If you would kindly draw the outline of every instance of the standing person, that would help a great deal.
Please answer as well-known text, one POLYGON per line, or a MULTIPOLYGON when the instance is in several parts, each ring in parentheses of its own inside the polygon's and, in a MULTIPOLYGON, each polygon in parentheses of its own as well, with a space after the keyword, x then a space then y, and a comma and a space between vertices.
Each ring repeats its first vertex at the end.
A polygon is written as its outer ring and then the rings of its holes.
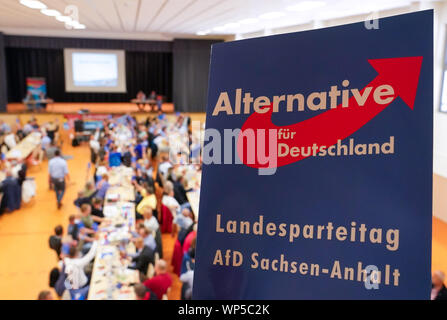
POLYGON ((62 199, 65 192, 66 180, 69 181, 69 175, 68 168, 65 158, 64 160, 61 156, 60 150, 55 150, 55 157, 49 161, 49 175, 51 183, 56 193, 57 205, 58 209, 60 209, 62 205, 62 199))

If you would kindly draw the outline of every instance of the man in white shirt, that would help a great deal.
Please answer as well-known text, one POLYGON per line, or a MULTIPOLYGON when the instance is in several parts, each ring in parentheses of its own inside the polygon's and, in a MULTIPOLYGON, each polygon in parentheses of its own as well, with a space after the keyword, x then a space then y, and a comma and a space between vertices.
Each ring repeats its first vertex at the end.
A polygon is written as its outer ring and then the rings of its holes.
POLYGON ((164 156, 162 157, 162 161, 159 165, 158 170, 163 176, 166 180, 168 171, 172 166, 172 164, 171 164, 166 156, 164 156))
POLYGON ((165 194, 163 196, 162 201, 163 205, 164 205, 169 208, 169 209, 174 218, 175 217, 180 207, 180 205, 176 199, 174 197, 174 187, 172 182, 170 181, 166 181, 164 185, 164 190, 165 194))
POLYGON ((145 219, 144 222, 144 226, 152 232, 156 232, 159 228, 159 224, 157 220, 153 215, 153 211, 151 207, 147 205, 148 206, 143 207, 143 214, 145 219))
POLYGON ((71 288, 69 289, 78 289, 82 288, 87 285, 88 279, 85 273, 84 269, 94 258, 96 253, 97 245, 97 241, 94 241, 88 253, 82 257, 79 257, 79 251, 74 247, 70 248, 69 256, 64 259, 65 268, 65 272, 67 275, 67 279, 70 284, 71 288))
POLYGON ((94 165, 96 162, 96 160, 100 150, 100 144, 98 140, 99 138, 99 130, 98 128, 94 135, 92 135, 91 134, 89 143, 91 151, 91 161, 94 165))

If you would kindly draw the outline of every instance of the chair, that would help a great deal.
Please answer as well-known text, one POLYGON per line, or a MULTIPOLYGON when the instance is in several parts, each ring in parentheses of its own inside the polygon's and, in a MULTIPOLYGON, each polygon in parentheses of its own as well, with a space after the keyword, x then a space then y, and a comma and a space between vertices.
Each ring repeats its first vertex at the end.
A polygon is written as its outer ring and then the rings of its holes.
POLYGON ((161 209, 162 213, 162 219, 160 229, 161 229, 161 233, 172 233, 173 216, 169 208, 164 205, 163 204, 161 209))
POLYGON ((171 263, 173 267, 173 272, 179 276, 180 276, 181 266, 181 265, 183 258, 183 253, 182 246, 179 240, 177 239, 174 246, 174 249, 171 263))

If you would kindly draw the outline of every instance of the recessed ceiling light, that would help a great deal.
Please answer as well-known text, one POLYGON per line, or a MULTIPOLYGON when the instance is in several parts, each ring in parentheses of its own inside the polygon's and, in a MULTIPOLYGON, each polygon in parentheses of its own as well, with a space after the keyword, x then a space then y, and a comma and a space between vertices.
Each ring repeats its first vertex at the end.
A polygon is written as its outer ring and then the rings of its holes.
POLYGON ((247 24, 253 24, 259 22, 259 19, 253 18, 249 18, 241 20, 238 22, 241 24, 249 25, 247 24))
POLYGON ((74 26, 74 29, 86 29, 86 26, 83 24, 78 24, 74 26))
POLYGON ((59 11, 51 9, 42 9, 40 12, 45 15, 49 16, 53 16, 54 17, 59 16, 61 15, 59 11))
POLYGON ((285 14, 283 12, 273 11, 275 12, 270 12, 263 14, 262 14, 258 17, 261 19, 276 19, 284 16, 285 14))
POLYGON ((210 32, 206 31, 198 31, 196 34, 200 36, 203 36, 208 34, 210 32))
POLYGON ((306 11, 314 9, 319 8, 326 5, 326 3, 322 1, 304 1, 295 5, 289 6, 286 9, 286 10, 291 11, 295 11, 297 12, 302 11, 306 11))
POLYGON ((75 29, 86 29, 86 26, 85 25, 78 22, 79 21, 71 20, 73 21, 68 21, 67 20, 66 25, 73 27, 75 29))
POLYGON ((43 9, 47 8, 46 5, 39 1, 35 0, 20 0, 20 3, 23 5, 32 9, 43 9))
POLYGON ((62 16, 62 15, 60 16, 56 16, 56 20, 61 21, 59 22, 64 22, 66 23, 72 20, 71 17, 66 16, 62 16))
POLYGON ((226 30, 226 27, 224 26, 219 26, 214 28, 213 29, 213 30, 218 32, 226 30))
POLYGON ((227 29, 228 27, 229 29, 236 28, 240 27, 240 24, 238 23, 229 23, 223 26, 227 29))

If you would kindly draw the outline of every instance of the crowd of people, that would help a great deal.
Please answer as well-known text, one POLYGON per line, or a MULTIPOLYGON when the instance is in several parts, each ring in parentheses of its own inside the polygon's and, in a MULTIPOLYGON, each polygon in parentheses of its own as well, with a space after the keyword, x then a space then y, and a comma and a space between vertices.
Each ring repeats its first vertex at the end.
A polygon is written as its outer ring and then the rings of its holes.
MULTIPOLYGON (((120 247, 120 258, 125 261, 129 269, 137 270, 139 274, 139 281, 133 284, 135 298, 143 300, 166 299, 173 282, 170 269, 179 276, 182 283, 181 299, 191 299, 195 257, 195 246, 197 214, 192 209, 187 196, 193 181, 198 187, 201 169, 200 159, 191 164, 189 159, 193 145, 199 143, 192 133, 190 118, 180 114, 169 118, 160 111, 156 116, 147 118, 143 123, 128 115, 107 119, 91 134, 89 145, 91 154, 89 168, 93 169, 84 188, 80 190, 73 204, 73 213, 69 218, 67 226, 57 225, 49 241, 49 247, 55 251, 59 264, 50 272, 50 283, 60 298, 67 299, 87 299, 89 291, 93 265, 98 245, 98 238, 103 226, 107 226, 108 218, 103 212, 107 193, 111 186, 110 177, 113 169, 123 167, 131 169, 132 175, 130 187, 135 194, 135 229, 132 233, 131 241, 135 248, 135 253, 130 253, 120 247), (170 262, 163 254, 163 235, 175 239, 174 254, 170 262), (152 266, 154 271, 152 275, 148 271, 152 266)), ((62 206, 64 183, 70 178, 67 166, 58 149, 49 164, 50 182, 56 192, 58 209, 62 206)), ((44 299, 53 298, 50 293, 43 291, 38 297, 44 299)))
POLYGON ((45 159, 49 159, 53 158, 61 143, 59 136, 59 125, 57 121, 50 121, 43 124, 39 125, 35 117, 33 117, 25 123, 23 125, 18 117, 12 126, 0 118, 0 150, 1 154, 0 171, 4 172, 5 177, 0 184, 0 192, 1 196, 0 207, 0 214, 4 212, 11 212, 20 209, 22 202, 28 202, 35 193, 35 186, 32 181, 27 180, 27 170, 29 165, 35 165, 40 163, 45 159), (17 148, 20 143, 30 135, 35 135, 40 141, 28 156, 24 157, 17 148))

